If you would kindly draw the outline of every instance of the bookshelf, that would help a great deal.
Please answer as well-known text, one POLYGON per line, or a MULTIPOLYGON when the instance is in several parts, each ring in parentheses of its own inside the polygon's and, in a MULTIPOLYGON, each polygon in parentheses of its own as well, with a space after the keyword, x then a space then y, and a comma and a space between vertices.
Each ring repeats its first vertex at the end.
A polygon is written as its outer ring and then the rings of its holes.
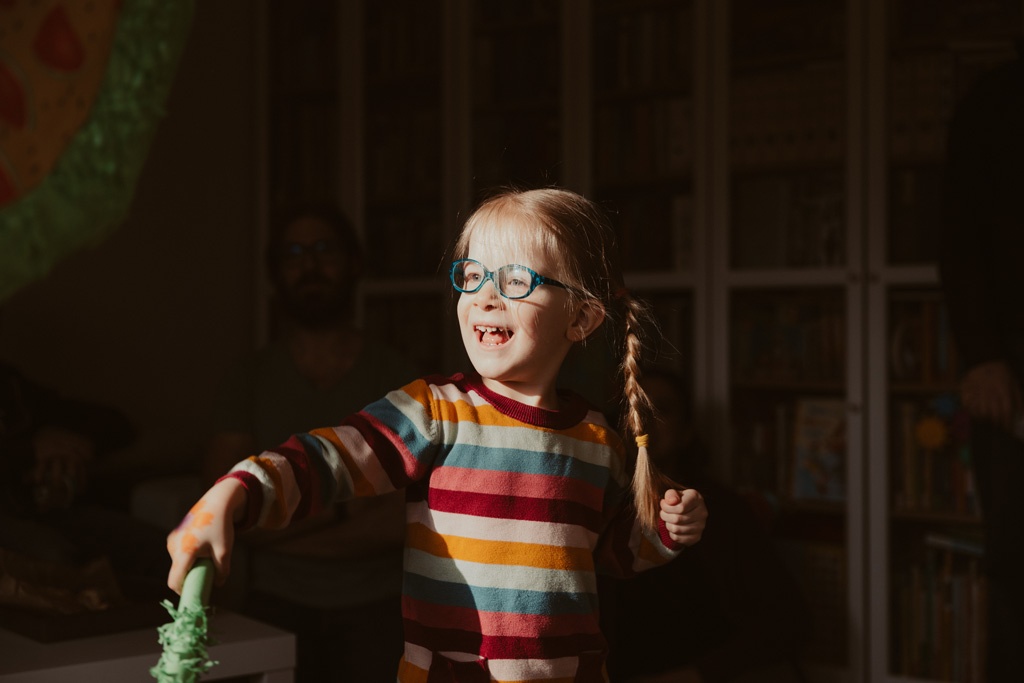
POLYGON ((562 129, 560 98, 563 80, 561 47, 563 30, 560 3, 541 0, 513 0, 499 3, 470 3, 472 15, 470 96, 472 111, 472 187, 474 200, 478 200, 499 186, 511 183, 527 186, 564 183, 561 173, 562 129))
POLYGON ((860 194, 861 167, 859 109, 862 96, 860 24, 856 3, 843 1, 762 3, 737 0, 723 5, 713 3, 712 25, 720 28, 714 38, 712 120, 724 122, 714 139, 711 157, 712 251, 714 289, 711 321, 713 337, 728 340, 728 357, 714 357, 712 391, 727 407, 717 426, 731 482, 773 512, 772 532, 779 549, 805 591, 812 619, 803 665, 810 680, 863 680, 867 654, 857 625, 864 619, 865 578, 860 560, 868 540, 862 523, 864 454, 860 343, 863 330, 860 194))
MULTIPOLYGON (((985 588, 977 556, 978 518, 955 398, 957 364, 938 291, 935 240, 945 125, 958 96, 979 72, 1009 56, 1010 40, 1024 32, 1021 0, 779 0, 517 0, 499 3, 447 0, 334 3, 314 1, 269 9, 269 56, 305 70, 301 78, 269 80, 269 203, 329 195, 351 212, 373 252, 389 254, 363 286, 362 315, 365 327, 400 343, 425 368, 451 371, 464 365, 441 259, 470 207, 497 185, 555 183, 590 195, 608 209, 621 238, 629 287, 651 301, 667 338, 659 360, 690 376, 699 420, 715 448, 717 472, 773 510, 772 533, 804 585, 815 611, 805 668, 811 681, 975 681, 984 634, 978 632, 985 588), (435 329, 444 320, 443 335, 408 335, 408 329, 435 329)), ((576 369, 577 380, 611 371, 595 342, 576 369)))
POLYGON ((338 19, 335 4, 327 0, 312 0, 293 9, 273 2, 264 10, 267 35, 267 140, 268 174, 267 181, 268 209, 273 212, 293 203, 330 201, 339 182, 339 164, 335 153, 339 146, 340 131, 336 123, 339 112, 339 97, 337 89, 339 66, 335 53, 338 40, 338 19))
POLYGON ((970 425, 957 400, 958 361, 938 288, 936 228, 941 208, 941 183, 946 128, 956 103, 978 74, 1013 56, 1012 42, 1024 33, 1024 11, 1020 2, 976 3, 948 0, 925 7, 915 0, 867 3, 868 32, 879 39, 867 62, 868 95, 867 152, 871 178, 866 188, 869 326, 882 331, 867 344, 869 423, 885 427, 872 432, 868 447, 876 456, 868 489, 870 586, 871 680, 984 680, 985 581, 980 571, 979 510, 965 437, 970 425))

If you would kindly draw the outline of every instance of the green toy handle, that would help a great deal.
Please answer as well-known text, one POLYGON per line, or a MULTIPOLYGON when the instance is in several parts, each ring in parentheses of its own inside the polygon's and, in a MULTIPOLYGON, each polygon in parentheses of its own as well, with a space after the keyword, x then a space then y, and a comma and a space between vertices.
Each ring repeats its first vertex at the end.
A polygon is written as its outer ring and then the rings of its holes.
POLYGON ((204 607, 208 606, 215 573, 213 563, 210 558, 199 558, 195 562, 184 580, 179 601, 179 610, 186 606, 195 607, 204 607))
POLYGON ((163 647, 163 652, 156 666, 150 669, 150 675, 160 683, 196 683, 200 676, 217 663, 208 659, 207 648, 209 643, 208 630, 208 605, 215 572, 212 560, 208 558, 198 558, 187 574, 183 584, 177 609, 167 600, 162 603, 172 618, 171 622, 158 628, 158 641, 163 647))

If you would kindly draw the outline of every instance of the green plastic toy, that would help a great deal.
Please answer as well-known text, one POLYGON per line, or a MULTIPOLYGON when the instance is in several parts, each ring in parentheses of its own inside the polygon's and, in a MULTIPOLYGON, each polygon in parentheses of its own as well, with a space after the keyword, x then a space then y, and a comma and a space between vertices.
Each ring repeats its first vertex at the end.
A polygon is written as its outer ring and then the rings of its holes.
POLYGON ((168 599, 161 602, 174 621, 158 627, 158 640, 163 648, 163 652, 156 666, 150 669, 150 675, 160 683, 194 683, 218 662, 209 660, 207 647, 210 643, 208 632, 209 599, 214 577, 214 568, 211 560, 207 558, 198 559, 185 577, 177 609, 168 599))

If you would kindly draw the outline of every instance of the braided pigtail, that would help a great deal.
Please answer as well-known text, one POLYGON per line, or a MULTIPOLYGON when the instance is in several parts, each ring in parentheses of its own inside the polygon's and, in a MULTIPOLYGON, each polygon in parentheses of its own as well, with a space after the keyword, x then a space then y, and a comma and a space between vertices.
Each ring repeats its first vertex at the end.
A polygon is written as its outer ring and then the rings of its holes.
POLYGON ((623 302, 625 337, 621 370, 624 402, 623 431, 634 437, 637 451, 632 482, 632 489, 638 519, 645 530, 654 531, 658 527, 660 504, 664 489, 681 487, 659 471, 649 456, 647 450, 648 440, 645 425, 653 416, 654 409, 651 401, 641 384, 641 358, 644 350, 643 323, 651 318, 648 308, 644 303, 625 293, 620 296, 623 302))

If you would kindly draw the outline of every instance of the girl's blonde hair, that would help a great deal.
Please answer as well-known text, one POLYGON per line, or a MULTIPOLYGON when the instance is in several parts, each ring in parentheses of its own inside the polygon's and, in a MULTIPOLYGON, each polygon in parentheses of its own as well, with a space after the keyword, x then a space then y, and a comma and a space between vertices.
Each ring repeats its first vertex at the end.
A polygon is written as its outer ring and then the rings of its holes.
POLYGON ((514 235, 506 234, 506 238, 519 240, 521 244, 538 247, 556 255, 562 271, 550 275, 571 286, 569 293, 571 305, 595 300, 604 308, 606 321, 616 327, 620 356, 619 377, 622 394, 622 415, 620 429, 638 443, 631 484, 638 518, 645 529, 657 529, 661 499, 665 488, 682 488, 659 471, 647 455, 645 425, 653 416, 653 406, 640 382, 642 358, 646 348, 645 333, 656 329, 649 307, 625 288, 615 234, 607 217, 597 204, 574 192, 557 188, 523 190, 510 187, 484 200, 467 220, 454 248, 454 258, 464 258, 468 255, 471 236, 479 227, 512 224, 519 228, 514 235), (526 235, 521 229, 525 227, 535 228, 526 235))

